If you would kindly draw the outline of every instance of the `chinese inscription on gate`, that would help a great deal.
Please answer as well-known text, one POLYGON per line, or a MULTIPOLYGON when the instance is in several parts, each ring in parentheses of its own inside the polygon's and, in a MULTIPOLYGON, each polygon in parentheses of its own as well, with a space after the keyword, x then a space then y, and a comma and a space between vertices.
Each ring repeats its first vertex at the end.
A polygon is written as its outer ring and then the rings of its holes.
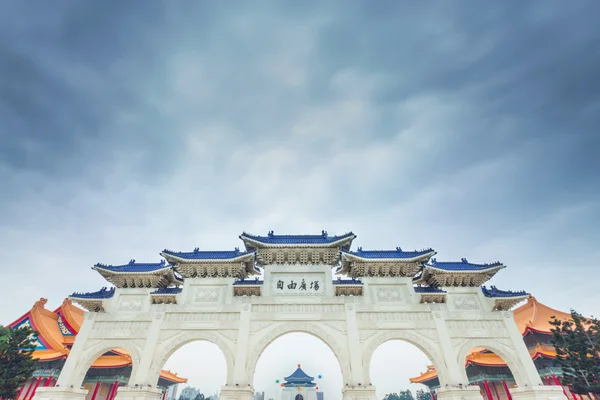
POLYGON ((280 277, 273 277, 273 294, 319 294, 323 293, 324 287, 324 283, 321 277, 301 277, 282 276, 280 277))

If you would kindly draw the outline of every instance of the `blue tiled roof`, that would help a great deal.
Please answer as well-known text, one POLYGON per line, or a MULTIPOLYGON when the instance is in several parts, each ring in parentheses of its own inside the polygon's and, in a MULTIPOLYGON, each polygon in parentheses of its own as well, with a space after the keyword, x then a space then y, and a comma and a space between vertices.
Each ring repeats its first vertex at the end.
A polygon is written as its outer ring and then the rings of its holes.
POLYGON ((236 248, 232 251, 200 251, 199 248, 195 248, 192 252, 177 252, 165 249, 162 254, 171 255, 179 258, 186 259, 205 259, 209 260, 214 259, 224 260, 237 258, 246 255, 254 253, 253 251, 248 252, 243 252, 236 248))
POLYGON ((107 271, 124 273, 125 272, 130 272, 134 273, 138 272, 150 272, 172 267, 163 260, 158 263, 137 263, 132 259, 128 264, 115 266, 98 263, 92 268, 99 268, 107 271))
POLYGON ((447 292, 443 290, 435 287, 429 286, 414 286, 414 289, 416 293, 445 293, 447 292))
POLYGON ((487 297, 516 297, 527 296, 527 292, 525 291, 506 291, 497 289, 495 286, 491 286, 488 290, 488 287, 482 286, 482 290, 483 294, 487 297))
POLYGON ((358 285, 363 285, 363 284, 360 280, 354 279, 344 279, 338 278, 338 279, 333 281, 333 284, 336 285, 347 285, 351 284, 358 285))
POLYGON ((439 262, 434 258, 425 266, 428 266, 440 269, 451 271, 477 271, 484 270, 496 267, 503 267, 503 264, 499 262, 488 264, 479 264, 469 263, 466 258, 462 258, 460 262, 439 262))
POLYGON ((249 279, 243 280, 245 279, 239 280, 234 282, 233 285, 263 285, 264 282, 260 280, 257 278, 253 279, 249 279))
POLYGON ((273 231, 270 231, 267 236, 262 236, 252 235, 244 232, 239 238, 243 240, 246 238, 262 243, 267 244, 284 245, 289 244, 289 245, 304 244, 310 245, 311 244, 320 245, 334 243, 341 240, 349 238, 353 239, 357 236, 350 232, 338 236, 336 235, 330 236, 325 230, 319 235, 275 235, 273 231))
POLYGON ((150 294, 163 295, 172 295, 177 294, 182 292, 182 288, 178 287, 167 287, 165 288, 161 288, 155 291, 150 293, 150 294))
POLYGON ((408 259, 417 257, 433 253, 435 253, 433 249, 430 248, 417 251, 403 251, 399 246, 394 250, 363 250, 361 246, 355 252, 351 251, 342 251, 348 254, 363 258, 380 259, 388 258, 401 259, 408 259))
POLYGON ((114 297, 115 289, 113 286, 111 289, 106 288, 108 287, 103 287, 103 288, 96 292, 80 293, 75 292, 69 297, 84 299, 105 299, 114 297))
POLYGON ((311 383, 314 379, 315 378, 309 376, 301 369, 299 365, 295 372, 291 375, 287 377, 284 378, 286 381, 293 384, 294 383, 298 384, 299 383, 311 383))

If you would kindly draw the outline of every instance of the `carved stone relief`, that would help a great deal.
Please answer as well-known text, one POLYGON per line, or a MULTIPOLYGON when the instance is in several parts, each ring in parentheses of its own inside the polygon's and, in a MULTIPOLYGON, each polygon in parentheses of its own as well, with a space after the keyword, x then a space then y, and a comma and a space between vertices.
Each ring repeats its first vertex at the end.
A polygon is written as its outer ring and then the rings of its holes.
POLYGON ((119 299, 117 309, 121 311, 141 311, 143 307, 143 298, 136 296, 124 296, 119 299))
POLYGON ((475 295, 454 295, 452 297, 454 305, 457 310, 479 310, 480 306, 475 295))
POLYGON ((146 337, 150 324, 149 322, 103 322, 97 321, 94 325, 89 337, 92 338, 127 338, 125 339, 133 338, 146 337))

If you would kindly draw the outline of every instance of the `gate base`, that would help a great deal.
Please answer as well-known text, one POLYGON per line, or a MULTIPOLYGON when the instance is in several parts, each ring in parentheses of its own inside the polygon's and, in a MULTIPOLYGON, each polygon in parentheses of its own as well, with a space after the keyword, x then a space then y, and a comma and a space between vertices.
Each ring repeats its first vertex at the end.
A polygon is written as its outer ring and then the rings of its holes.
POLYGON ((85 400, 88 390, 62 387, 38 387, 36 391, 35 395, 32 400, 85 400))
POLYGON ((345 387, 342 391, 342 400, 377 400, 376 395, 375 387, 373 386, 364 387, 358 386, 354 386, 350 387, 345 387))
POLYGON ((162 395, 162 391, 160 389, 147 387, 128 387, 125 386, 118 388, 117 393, 115 399, 118 400, 160 400, 162 395))
POLYGON ((564 394, 562 386, 535 386, 533 387, 518 387, 509 389, 513 400, 567 400, 567 398, 564 394))
POLYGON ((467 387, 459 388, 454 387, 450 388, 440 388, 436 390, 438 400, 483 400, 480 388, 477 386, 465 386, 467 387))
POLYGON ((226 386, 222 386, 219 400, 254 400, 254 389, 250 386, 240 387, 226 386))

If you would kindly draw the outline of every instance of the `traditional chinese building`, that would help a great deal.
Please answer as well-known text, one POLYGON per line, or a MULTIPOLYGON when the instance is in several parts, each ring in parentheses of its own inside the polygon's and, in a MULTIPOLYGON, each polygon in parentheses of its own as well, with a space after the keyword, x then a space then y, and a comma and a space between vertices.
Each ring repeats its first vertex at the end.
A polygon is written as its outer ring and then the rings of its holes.
MULTIPOLYGON (((560 380, 563 371, 555 364, 556 352, 551 343, 552 335, 550 321, 553 316, 563 321, 572 319, 570 314, 553 309, 537 301, 534 296, 530 296, 525 304, 515 309, 513 315, 531 356, 545 385, 561 385, 560 380)), ((466 359, 466 369, 469 382, 480 386, 483 398, 487 400, 510 400, 508 389, 516 386, 512 374, 503 359, 497 355, 483 348, 476 348, 471 350, 466 359)), ((409 380, 414 383, 421 383, 429 387, 433 394, 440 384, 434 366, 428 366, 427 371, 418 376, 409 380)), ((567 387, 563 387, 565 394, 569 399, 582 400, 579 395, 572 394, 567 387)), ((484 289, 484 293, 491 297, 498 290, 492 287, 492 289, 484 289)))
MULTIPOLYGON (((45 309, 47 299, 42 298, 25 314, 9 325, 12 329, 27 326, 38 332, 37 340, 33 358, 38 360, 37 368, 31 377, 18 394, 16 400, 31 400, 39 386, 54 386, 82 324, 84 317, 84 311, 72 304, 71 300, 65 300, 60 307, 53 311, 45 309)), ((131 373, 132 365, 131 357, 123 349, 114 349, 98 358, 88 371, 83 384, 84 388, 89 390, 87 400, 110 400, 115 397, 118 385, 126 385, 131 373)), ((169 371, 162 371, 157 386, 163 390, 163 399, 167 400, 168 394, 173 395, 176 385, 188 381, 169 371)), ((108 290, 103 290, 104 294, 111 292, 108 290)))
POLYGON ((281 385, 283 387, 281 400, 317 400, 317 390, 316 392, 317 385, 314 381, 314 377, 309 376, 301 369, 301 365, 298 363, 298 367, 292 375, 284 378, 285 382, 281 385))

